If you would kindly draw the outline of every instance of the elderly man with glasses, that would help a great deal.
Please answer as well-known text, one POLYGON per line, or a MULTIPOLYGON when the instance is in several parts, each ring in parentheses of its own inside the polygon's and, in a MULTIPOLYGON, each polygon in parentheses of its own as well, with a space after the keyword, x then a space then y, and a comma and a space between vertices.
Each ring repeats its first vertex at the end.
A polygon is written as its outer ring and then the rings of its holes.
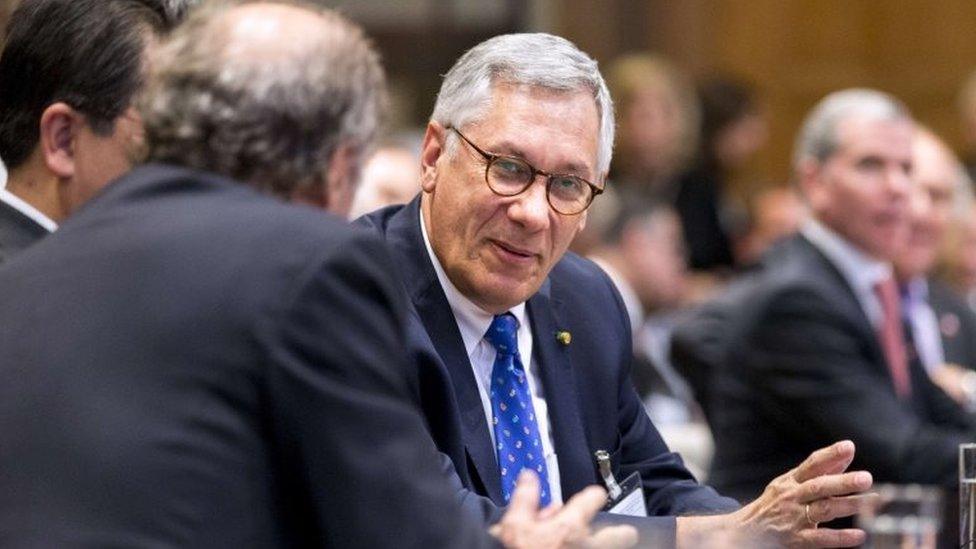
POLYGON ((614 128, 611 100, 595 62, 566 40, 546 34, 519 34, 494 37, 464 54, 445 77, 427 130, 421 155, 423 191, 410 204, 379 210, 359 220, 383 235, 393 254, 412 308, 408 351, 418 364, 417 394, 440 450, 450 457, 466 488, 459 498, 490 516, 509 502, 517 475, 526 468, 540 477, 542 506, 557 504, 593 483, 607 484, 613 496, 618 482, 640 473, 639 496, 651 518, 632 520, 642 529, 642 545, 698 546, 710 540, 736 543, 740 536, 784 546, 845 546, 863 541, 861 531, 816 530, 816 523, 855 511, 855 499, 839 497, 867 489, 871 483, 868 473, 843 473, 854 454, 848 441, 814 453, 805 463, 774 481, 765 495, 745 508, 696 482, 676 454, 671 453, 648 418, 629 380, 631 333, 623 303, 609 278, 594 264, 566 250, 585 222, 587 208, 603 190, 610 162, 614 128))

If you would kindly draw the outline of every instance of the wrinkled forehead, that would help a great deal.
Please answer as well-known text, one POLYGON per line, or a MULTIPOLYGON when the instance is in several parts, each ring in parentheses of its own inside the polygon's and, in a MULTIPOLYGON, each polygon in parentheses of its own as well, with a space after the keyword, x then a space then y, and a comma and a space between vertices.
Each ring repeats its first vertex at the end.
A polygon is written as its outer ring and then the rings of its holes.
POLYGON ((599 117, 595 102, 586 90, 555 90, 536 86, 501 84, 493 86, 490 101, 479 122, 472 124, 486 141, 484 145, 493 148, 492 152, 523 157, 531 162, 541 162, 540 169, 568 173, 586 172, 589 177, 595 177, 599 150, 599 117))

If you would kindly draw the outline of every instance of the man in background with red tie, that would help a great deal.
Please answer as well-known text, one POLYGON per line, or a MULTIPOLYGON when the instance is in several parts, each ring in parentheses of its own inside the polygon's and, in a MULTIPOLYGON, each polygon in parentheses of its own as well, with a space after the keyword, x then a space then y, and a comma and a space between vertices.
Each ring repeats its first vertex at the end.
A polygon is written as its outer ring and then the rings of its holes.
POLYGON ((795 180, 811 214, 798 235, 767 255, 760 272, 742 283, 735 298, 727 301, 730 334, 712 386, 716 451, 710 479, 723 492, 743 499, 757 494, 777 471, 831 440, 852 439, 859 450, 852 467, 869 470, 877 482, 953 485, 956 481, 958 444, 976 438, 973 420, 930 381, 916 361, 909 361, 901 319, 899 292, 893 277, 891 262, 906 244, 909 232, 909 205, 914 183, 912 147, 915 125, 905 105, 879 91, 852 89, 826 96, 809 115, 799 133, 793 160, 795 180))

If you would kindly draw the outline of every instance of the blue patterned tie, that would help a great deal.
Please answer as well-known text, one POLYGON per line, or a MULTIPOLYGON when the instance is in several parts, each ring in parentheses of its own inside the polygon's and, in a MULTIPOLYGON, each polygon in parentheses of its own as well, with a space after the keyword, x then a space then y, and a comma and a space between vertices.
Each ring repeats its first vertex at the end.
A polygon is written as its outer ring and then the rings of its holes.
POLYGON ((497 351, 493 367, 490 388, 490 395, 493 417, 493 423, 503 496, 506 504, 514 491, 517 478, 522 469, 531 469, 538 475, 541 485, 540 501, 543 507, 549 505, 551 499, 545 459, 525 371, 518 352, 517 335, 518 322, 510 312, 495 317, 484 337, 497 351))

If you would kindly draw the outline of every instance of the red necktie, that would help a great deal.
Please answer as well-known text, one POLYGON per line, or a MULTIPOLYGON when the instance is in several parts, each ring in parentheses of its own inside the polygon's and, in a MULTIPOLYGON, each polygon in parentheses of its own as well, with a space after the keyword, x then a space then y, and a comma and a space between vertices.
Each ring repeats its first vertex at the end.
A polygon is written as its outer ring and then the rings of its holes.
POLYGON ((899 294, 894 278, 889 278, 875 284, 874 289, 882 308, 883 318, 878 333, 879 338, 890 372, 893 384, 899 397, 904 398, 911 396, 911 383, 909 375, 907 355, 901 319, 899 294))

